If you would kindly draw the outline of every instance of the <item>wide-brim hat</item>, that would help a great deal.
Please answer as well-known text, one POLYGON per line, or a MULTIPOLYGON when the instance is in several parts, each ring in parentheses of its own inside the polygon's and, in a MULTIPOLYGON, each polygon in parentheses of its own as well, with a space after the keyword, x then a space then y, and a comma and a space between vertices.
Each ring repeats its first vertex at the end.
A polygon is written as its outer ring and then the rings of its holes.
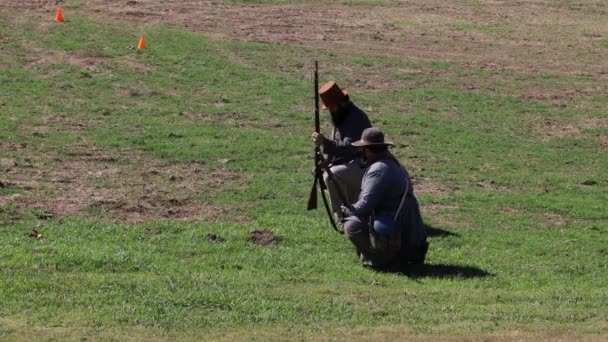
POLYGON ((384 139, 384 133, 376 127, 371 127, 364 130, 362 134, 361 139, 354 142, 350 145, 357 147, 374 146, 391 146, 394 144, 391 142, 386 142, 384 139))
POLYGON ((338 104, 342 102, 348 98, 348 91, 339 87, 335 81, 329 81, 322 86, 319 90, 319 95, 322 101, 321 109, 328 109, 328 104, 338 104))

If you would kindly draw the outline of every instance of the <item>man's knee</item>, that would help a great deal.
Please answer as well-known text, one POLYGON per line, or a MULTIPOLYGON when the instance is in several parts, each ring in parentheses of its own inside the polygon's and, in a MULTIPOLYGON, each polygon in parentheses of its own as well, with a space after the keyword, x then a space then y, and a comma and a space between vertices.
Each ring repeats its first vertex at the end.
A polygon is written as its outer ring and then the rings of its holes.
POLYGON ((369 233, 369 229, 368 225, 354 218, 350 218, 350 219, 344 222, 344 231, 346 235, 350 238, 351 238, 362 235, 363 234, 368 235, 369 233))
POLYGON ((359 252, 369 252, 370 246, 370 242, 368 226, 359 221, 353 220, 348 220, 344 222, 344 230, 345 234, 351 242, 359 252))
MULTIPOLYGON (((337 175, 338 177, 342 175, 344 172, 346 168, 342 165, 334 165, 329 168, 329 170, 335 178, 337 175)), ((324 179, 327 180, 329 179, 329 176, 326 170, 323 174, 324 179)))

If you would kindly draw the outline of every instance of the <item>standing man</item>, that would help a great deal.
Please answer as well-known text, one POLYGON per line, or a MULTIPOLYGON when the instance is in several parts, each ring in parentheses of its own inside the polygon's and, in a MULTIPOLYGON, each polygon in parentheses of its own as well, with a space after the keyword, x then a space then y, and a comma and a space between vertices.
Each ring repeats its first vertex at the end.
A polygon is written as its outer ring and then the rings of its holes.
POLYGON ((331 173, 335 182, 330 181, 326 172, 324 174, 324 179, 329 191, 332 211, 337 219, 341 219, 339 191, 345 196, 349 204, 355 202, 358 196, 364 171, 356 155, 356 149, 350 144, 354 141, 359 140, 364 129, 372 126, 367 114, 353 104, 346 91, 341 89, 333 80, 323 85, 318 91, 323 104, 323 109, 329 110, 333 126, 330 139, 315 131, 312 135, 312 141, 318 146, 323 146, 323 153, 327 154, 331 173))
POLYGON ((364 265, 373 267, 386 265, 397 261, 405 263, 423 264, 428 247, 426 229, 422 221, 417 200, 414 194, 413 185, 407 172, 390 152, 387 147, 393 144, 385 141, 383 132, 373 126, 363 131, 361 140, 353 142, 353 146, 362 148, 367 167, 361 185, 361 191, 357 201, 352 205, 340 207, 347 219, 344 225, 345 233, 354 245, 364 265))

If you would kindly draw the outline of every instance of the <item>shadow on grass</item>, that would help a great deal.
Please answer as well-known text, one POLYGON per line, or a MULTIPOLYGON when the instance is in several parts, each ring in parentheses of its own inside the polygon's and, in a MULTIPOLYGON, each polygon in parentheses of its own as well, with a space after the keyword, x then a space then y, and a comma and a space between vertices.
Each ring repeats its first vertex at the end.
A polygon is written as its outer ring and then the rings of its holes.
POLYGON ((427 232, 428 237, 450 237, 452 236, 457 237, 461 236, 459 234, 455 233, 439 228, 433 227, 427 224, 424 224, 427 232))
POLYGON ((479 268, 471 266, 450 265, 438 264, 429 264, 417 265, 409 264, 407 265, 393 266, 386 269, 376 269, 376 272, 401 274, 413 279, 424 278, 453 279, 459 279, 480 278, 493 276, 495 275, 479 268))

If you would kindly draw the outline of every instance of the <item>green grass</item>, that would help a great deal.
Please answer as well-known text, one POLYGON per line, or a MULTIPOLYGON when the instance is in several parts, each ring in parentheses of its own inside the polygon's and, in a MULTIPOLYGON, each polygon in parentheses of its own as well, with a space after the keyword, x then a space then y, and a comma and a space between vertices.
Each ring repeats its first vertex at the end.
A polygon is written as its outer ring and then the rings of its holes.
MULTIPOLYGON (((0 207, 0 339, 51 338, 159 339, 244 338, 243 332, 260 339, 351 337, 351 330, 375 340, 408 336, 472 336, 521 330, 544 333, 606 334, 608 251, 605 237, 608 232, 608 160, 599 137, 607 128, 583 129, 575 137, 548 134, 541 118, 565 125, 604 116, 605 97, 583 96, 577 106, 564 106, 548 101, 521 98, 515 91, 525 85, 558 90, 564 84, 595 85, 596 79, 556 74, 533 74, 479 70, 441 61, 416 61, 380 56, 335 52, 332 56, 316 49, 216 40, 192 33, 150 25, 145 28, 149 49, 138 51, 125 48, 136 41, 132 25, 73 16, 66 25, 39 26, 34 15, 18 21, 2 18, 0 36, 10 38, 1 56, 0 91, 0 142, 28 148, 8 150, 1 157, 17 161, 18 168, 2 166, 6 170, 26 172, 28 167, 44 171, 45 158, 75 159, 67 146, 75 144, 109 151, 132 150, 165 163, 195 162, 211 170, 230 171, 247 176, 208 195, 202 188, 189 194, 201 201, 231 207, 221 220, 212 222, 167 221, 132 224, 69 218, 41 219, 44 207, 20 213, 12 202, 0 207), (425 221, 434 227, 427 264, 404 274, 376 273, 361 267, 348 241, 331 231, 322 211, 308 212, 304 209, 309 188, 312 147, 309 141, 312 105, 309 72, 314 58, 321 59, 323 79, 333 77, 351 84, 355 75, 344 66, 359 70, 361 77, 379 75, 398 84, 385 92, 351 89, 355 102, 370 110, 371 120, 385 130, 392 141, 398 142, 395 152, 421 186, 417 187, 425 221), (247 239, 249 231, 268 229, 283 238, 271 247, 257 247, 247 239), (60 56, 84 56, 92 51, 98 53, 91 65, 60 56), (462 87, 460 75, 482 86, 473 90, 462 87), (493 92, 485 87, 492 75, 499 79, 493 92), (45 236, 37 240, 26 236, 34 228, 45 236), (65 115, 66 121, 49 122, 48 115, 65 115), (226 242, 209 241, 207 234, 220 235, 226 242), (251 220, 237 224, 234 216, 246 215, 251 220), (31 62, 48 54, 54 61, 31 62), (391 72, 395 69, 433 72, 391 72), (378 65, 391 67, 385 71, 374 69, 378 65)), ((0 189, 2 199, 29 191, 13 181, 13 173, 1 176, 7 187, 0 189)), ((88 207, 89 214, 106 217, 102 208, 88 207)), ((111 180, 99 177, 96 187, 110 186, 111 180)))

